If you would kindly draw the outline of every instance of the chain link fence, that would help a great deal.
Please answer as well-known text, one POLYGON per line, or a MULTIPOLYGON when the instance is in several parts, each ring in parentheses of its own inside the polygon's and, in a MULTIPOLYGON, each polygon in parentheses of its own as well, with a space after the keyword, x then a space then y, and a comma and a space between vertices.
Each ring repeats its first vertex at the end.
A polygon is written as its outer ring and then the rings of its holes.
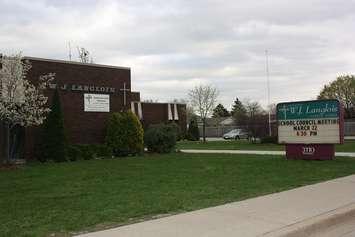
MULTIPOLYGON (((248 130, 247 127, 243 126, 208 126, 210 127, 206 127, 206 137, 221 137, 226 133, 234 129, 243 129, 248 130)), ((344 135, 347 136, 355 136, 355 121, 346 121, 344 125, 344 135)), ((272 134, 276 134, 277 132, 276 124, 273 124, 272 129, 272 134)), ((268 132, 268 127, 264 128, 264 125, 260 125, 260 128, 264 129, 268 132)), ((201 137, 202 135, 202 126, 199 126, 199 130, 201 137)))
POLYGON ((355 121, 346 121, 344 125, 344 135, 347 136, 355 136, 355 121))

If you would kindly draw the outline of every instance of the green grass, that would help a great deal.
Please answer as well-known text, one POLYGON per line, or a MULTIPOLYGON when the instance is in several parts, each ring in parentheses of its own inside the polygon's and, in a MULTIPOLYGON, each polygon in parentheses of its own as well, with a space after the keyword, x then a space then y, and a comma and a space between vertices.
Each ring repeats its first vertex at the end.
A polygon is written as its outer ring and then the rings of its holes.
POLYGON ((244 199, 270 193, 276 192, 355 173, 355 158, 338 158, 333 161, 298 161, 286 160, 279 156, 231 155, 199 154, 169 154, 160 156, 156 155, 118 159, 93 160, 68 163, 31 164, 16 170, 0 170, 0 236, 47 236, 54 232, 64 236, 73 231, 92 230, 98 227, 117 225, 152 217, 160 214, 184 212, 244 199))
MULTIPOLYGON (((201 142, 185 141, 178 142, 177 149, 216 149, 237 150, 269 150, 273 151, 284 150, 284 145, 272 144, 253 144, 245 140, 230 140, 226 141, 208 141, 205 143, 201 142)), ((336 151, 341 152, 355 152, 355 141, 346 141, 345 143, 340 145, 336 145, 336 151)))
POLYGON ((237 150, 284 150, 284 146, 283 145, 271 144, 253 144, 250 142, 246 140, 225 140, 221 141, 207 141, 205 144, 201 141, 182 141, 178 142, 177 147, 177 148, 182 149, 216 149, 237 150))

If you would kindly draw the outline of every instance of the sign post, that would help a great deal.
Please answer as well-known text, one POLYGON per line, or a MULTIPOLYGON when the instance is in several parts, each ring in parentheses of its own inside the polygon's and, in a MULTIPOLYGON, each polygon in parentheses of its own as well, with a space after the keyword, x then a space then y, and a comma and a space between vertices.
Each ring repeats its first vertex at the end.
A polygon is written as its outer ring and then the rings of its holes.
POLYGON ((316 100, 312 101, 308 101, 279 103, 277 107, 278 135, 278 143, 286 145, 286 158, 291 159, 329 160, 334 158, 335 154, 335 149, 334 144, 342 144, 344 140, 343 128, 344 124, 343 108, 338 100, 316 100))

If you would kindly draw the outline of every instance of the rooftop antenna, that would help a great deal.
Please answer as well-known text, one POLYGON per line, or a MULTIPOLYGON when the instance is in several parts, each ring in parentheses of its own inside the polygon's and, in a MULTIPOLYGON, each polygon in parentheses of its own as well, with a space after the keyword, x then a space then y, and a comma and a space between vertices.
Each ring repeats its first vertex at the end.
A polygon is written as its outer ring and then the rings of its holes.
POLYGON ((271 127, 271 114, 270 97, 270 87, 269 70, 269 59, 268 50, 265 50, 266 67, 267 86, 267 102, 269 107, 268 112, 268 118, 269 132, 269 136, 273 135, 272 134, 271 127))
POLYGON ((72 57, 71 46, 70 41, 68 42, 69 54, 69 61, 72 61, 72 57))

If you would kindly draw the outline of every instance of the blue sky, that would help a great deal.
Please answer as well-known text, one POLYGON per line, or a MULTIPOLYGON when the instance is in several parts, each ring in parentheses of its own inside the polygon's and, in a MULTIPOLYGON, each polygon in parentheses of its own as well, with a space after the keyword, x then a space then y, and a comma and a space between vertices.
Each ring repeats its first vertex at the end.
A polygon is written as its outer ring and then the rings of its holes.
POLYGON ((91 52, 96 63, 130 67, 132 71, 132 89, 141 92, 142 98, 163 101, 175 99, 186 99, 188 90, 199 83, 215 85, 220 91, 219 101, 229 108, 235 97, 255 100, 266 106, 265 48, 269 51, 270 63, 271 102, 275 103, 283 101, 314 99, 323 85, 335 79, 340 74, 355 73, 355 0, 308 0, 288 1, 284 0, 214 1, 209 0, 181 1, 163 1, 159 0, 147 1, 83 1, 35 1, 0 0, 0 52, 10 54, 19 51, 28 56, 68 60, 68 41, 73 47, 73 53, 76 58, 75 46, 85 47, 91 52))

